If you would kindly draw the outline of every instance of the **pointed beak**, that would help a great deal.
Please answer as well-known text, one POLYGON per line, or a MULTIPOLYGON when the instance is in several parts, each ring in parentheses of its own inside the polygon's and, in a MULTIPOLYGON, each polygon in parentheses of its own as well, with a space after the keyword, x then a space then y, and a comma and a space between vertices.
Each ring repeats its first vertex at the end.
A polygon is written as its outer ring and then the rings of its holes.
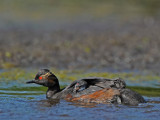
POLYGON ((36 83, 35 79, 31 80, 25 83, 29 84, 32 83, 36 83))

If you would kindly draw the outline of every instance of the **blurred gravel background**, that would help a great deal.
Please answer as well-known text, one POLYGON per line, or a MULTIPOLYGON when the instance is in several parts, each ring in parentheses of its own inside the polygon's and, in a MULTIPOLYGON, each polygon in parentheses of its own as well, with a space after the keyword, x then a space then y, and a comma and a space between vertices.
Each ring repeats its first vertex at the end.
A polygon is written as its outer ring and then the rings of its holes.
POLYGON ((88 69, 97 68, 125 70, 127 69, 132 70, 151 70, 159 71, 160 67, 160 16, 160 1, 156 0, 122 0, 121 2, 118 0, 80 0, 82 1, 74 0, 67 0, 69 1, 61 0, 36 0, 32 1, 18 0, 1 0, 0 3, 0 68, 25 67, 52 67, 60 69, 88 69))

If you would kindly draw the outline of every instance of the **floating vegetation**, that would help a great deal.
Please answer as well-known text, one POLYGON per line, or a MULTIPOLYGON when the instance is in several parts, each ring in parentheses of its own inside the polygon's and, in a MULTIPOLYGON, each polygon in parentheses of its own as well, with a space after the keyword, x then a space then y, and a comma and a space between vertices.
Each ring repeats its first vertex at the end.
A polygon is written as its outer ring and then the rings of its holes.
MULTIPOLYGON (((160 80, 160 76, 158 75, 152 75, 150 74, 142 75, 132 72, 127 73, 123 72, 116 73, 104 72, 93 72, 77 71, 73 71, 61 70, 51 69, 52 72, 62 81, 71 81, 82 78, 83 77, 99 77, 114 78, 119 77, 125 79, 134 81, 135 80, 144 80, 148 81, 153 80, 160 80)), ((0 81, 4 79, 5 80, 22 80, 33 79, 38 71, 39 70, 31 69, 33 70, 26 69, 22 69, 19 68, 15 69, 7 69, 0 72, 0 81)))
MULTIPOLYGON (((125 79, 123 80, 136 81, 149 81, 156 80, 160 81, 160 76, 158 75, 148 74, 144 74, 142 75, 137 73, 131 72, 128 73, 124 72, 110 73, 112 72, 92 72, 78 71, 79 70, 75 71, 60 70, 54 69, 52 67, 51 71, 58 77, 60 81, 72 81, 85 77, 103 77, 112 79, 113 78, 117 78, 119 77, 125 79)), ((33 79, 38 71, 39 70, 31 69, 33 70, 25 69, 16 68, 14 69, 7 69, 0 72, 0 81, 11 81, 16 80, 20 81, 24 80, 33 79)))
POLYGON ((135 91, 136 91, 141 94, 145 96, 154 97, 160 96, 160 88, 156 88, 146 87, 132 86, 131 88, 131 86, 127 87, 135 91))

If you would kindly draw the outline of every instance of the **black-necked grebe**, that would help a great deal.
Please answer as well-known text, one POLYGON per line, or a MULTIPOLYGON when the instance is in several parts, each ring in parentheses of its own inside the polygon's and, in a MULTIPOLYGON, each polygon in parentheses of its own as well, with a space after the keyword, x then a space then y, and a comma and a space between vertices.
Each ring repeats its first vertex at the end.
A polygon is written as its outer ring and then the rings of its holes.
POLYGON ((145 101, 143 97, 138 93, 129 89, 126 88, 126 86, 125 82, 121 79, 120 78, 114 79, 109 79, 98 77, 92 77, 80 79, 73 82, 68 86, 65 88, 61 90, 60 87, 59 82, 57 78, 50 70, 46 69, 41 69, 36 75, 35 79, 27 82, 28 83, 34 83, 48 87, 47 94, 46 92, 46 97, 49 99, 60 99, 62 98, 71 101, 79 102, 96 103, 114 103, 132 105, 137 105, 140 103, 145 103, 145 101))

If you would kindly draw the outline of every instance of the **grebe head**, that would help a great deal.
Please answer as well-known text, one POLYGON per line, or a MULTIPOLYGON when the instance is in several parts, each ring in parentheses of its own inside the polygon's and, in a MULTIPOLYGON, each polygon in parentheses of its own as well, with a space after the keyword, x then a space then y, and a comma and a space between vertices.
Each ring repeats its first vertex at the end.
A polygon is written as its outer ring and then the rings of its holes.
POLYGON ((59 86, 59 83, 57 77, 51 72, 49 71, 51 70, 45 69, 40 69, 40 71, 38 72, 33 80, 27 82, 25 82, 29 84, 30 83, 34 83, 48 87, 50 87, 54 86, 58 84, 59 86))

